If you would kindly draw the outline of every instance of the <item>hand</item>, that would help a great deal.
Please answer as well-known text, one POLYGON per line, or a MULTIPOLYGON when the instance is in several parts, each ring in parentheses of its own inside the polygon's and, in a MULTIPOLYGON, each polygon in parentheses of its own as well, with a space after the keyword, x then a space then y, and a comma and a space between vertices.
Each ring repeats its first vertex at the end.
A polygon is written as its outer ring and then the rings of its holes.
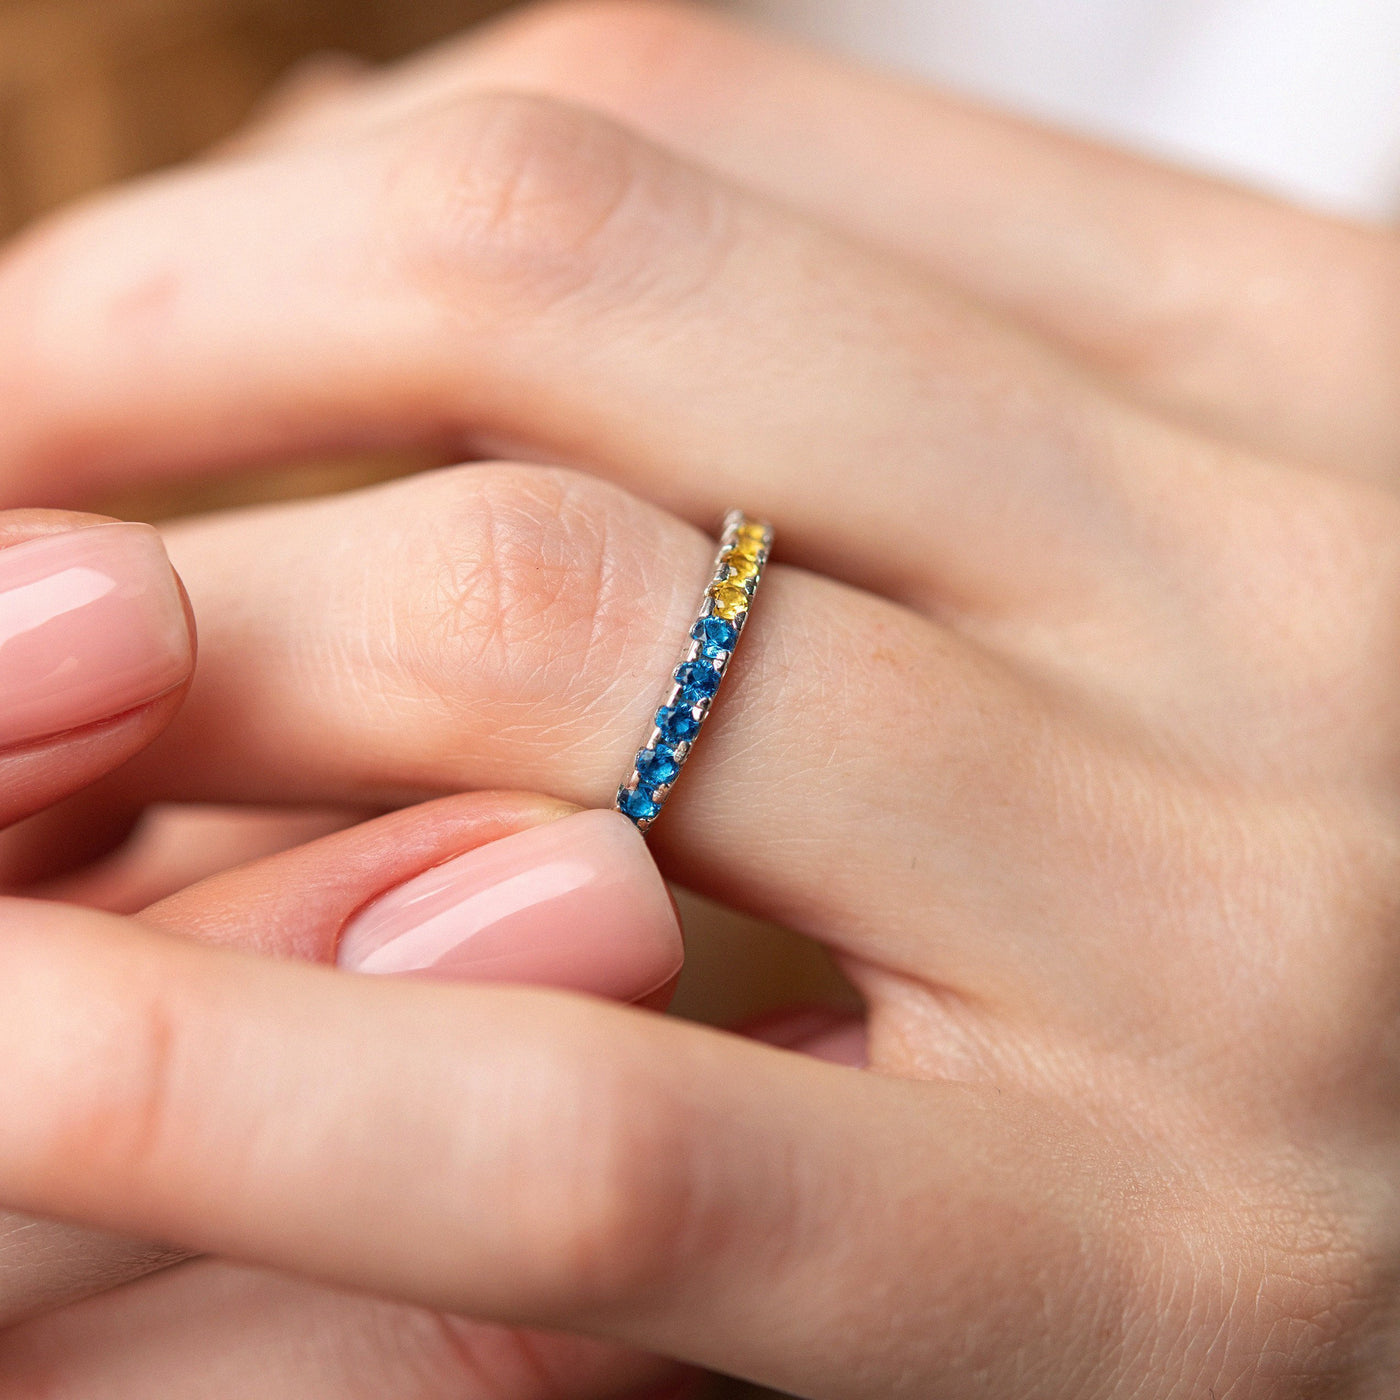
MULTIPOLYGON (((510 906, 505 946, 488 916, 445 960, 458 975, 525 980, 638 999, 666 993, 678 968, 680 947, 674 912, 637 835, 622 818, 597 812, 566 820, 568 809, 541 799, 483 795, 401 813, 200 885, 144 913, 142 924, 279 956, 325 961, 368 947, 364 909, 388 894, 396 908, 427 879, 483 903, 493 884, 567 863, 573 879, 541 908, 510 906), (361 930, 356 941, 339 939, 346 926, 361 930)), ((0 625, 5 661, 0 694, 0 825, 64 794, 125 759, 169 722, 188 684, 194 651, 183 593, 153 529, 54 513, 18 512, 0 518, 0 625)), ((530 1396, 557 1374, 576 1395, 665 1372, 656 1363, 578 1344, 429 1319, 416 1310, 355 1304, 207 1262, 122 1294, 114 1306, 130 1323, 196 1312, 216 1297, 222 1326, 239 1329, 240 1346, 220 1354, 242 1368, 274 1305, 278 1339, 288 1351, 319 1329, 374 1326, 397 1376, 409 1362, 460 1386, 465 1371, 490 1364, 495 1394, 530 1396)), ((181 1251, 8 1215, 0 1217, 0 1316, 7 1322, 170 1263, 181 1251)), ((105 1300, 11 1334, 7 1385, 40 1364, 45 1327, 57 1325, 71 1344, 74 1330, 97 1328, 114 1305, 105 1300)), ((15 902, 8 907, 7 934, 34 917, 63 931, 93 916, 82 911, 15 902)), ((40 983, 15 984, 32 1015, 62 1020, 65 1008, 46 1004, 40 983)), ((110 1395, 121 1382, 106 1354, 92 1384, 110 1395)), ((90 1348, 65 1346, 66 1365, 82 1362, 90 1348)), ((179 1355, 160 1357, 167 1382, 179 1355)), ((265 1345, 258 1364, 276 1365, 265 1345)))
MULTIPOLYGON (((183 592, 154 529, 87 516, 17 510, 0 517, 0 830, 45 808, 124 762, 165 728, 187 690, 194 659, 193 633, 183 592)), ((90 1241, 75 1281, 75 1253, 82 1247, 73 1234, 0 1212, 0 1320, 40 1301, 60 1299, 116 1268, 138 1273, 165 1258, 159 1250, 107 1240, 90 1241)), ((62 849, 68 860, 76 859, 91 834, 69 829, 62 849)))
MULTIPOLYGON (((353 965, 377 942, 366 930, 385 927, 388 910, 402 931, 406 909, 426 908, 425 886, 437 891, 438 976, 530 981, 664 1004, 680 963, 680 941, 674 911, 641 839, 622 817, 600 812, 573 815, 558 803, 514 794, 477 794, 400 812, 206 881, 144 912, 131 928, 142 939, 172 946, 171 934, 276 958, 353 965), (545 893, 535 904, 520 898, 522 885, 545 893), (457 911, 445 920, 443 891, 457 911)), ((597 1344, 434 1316, 420 1308, 365 1300, 202 1259, 12 1328, 0 1341, 0 1369, 7 1391, 113 1396, 239 1394, 253 1372, 270 1395, 400 1394, 411 1375, 431 1394, 486 1400, 603 1396, 677 1379, 674 1365, 597 1344)), ((51 1306, 172 1261, 173 1251, 35 1222, 6 1254, 4 1303, 51 1306)), ((41 925, 62 939, 91 927, 95 912, 9 900, 3 912, 7 938, 41 925)), ((270 1084, 284 1073, 280 1043, 252 1039, 226 1065, 232 1072, 270 1084)), ((67 1018, 60 987, 45 978, 22 984, 26 1016, 55 1023, 67 1018)), ((145 991, 139 977, 116 989, 110 1012, 140 1015, 145 991)), ((68 1044, 81 1058, 103 1032, 90 1020, 68 1044)), ((74 1143, 69 1149, 96 1168, 95 1143, 74 1143)), ((130 1042, 116 1051, 124 1060, 140 1049, 130 1042)), ((297 1013, 309 1030, 313 1010, 297 1013)))
POLYGON ((74 483, 242 461, 349 440, 490 444, 612 477, 650 500, 554 467, 476 466, 341 500, 183 525, 169 535, 205 630, 201 676, 178 723, 121 781, 128 797, 387 802, 509 779, 600 806, 626 766, 695 602, 709 547, 689 524, 736 503, 778 522, 781 547, 733 681, 654 843, 671 873, 837 947, 870 1002, 870 1075, 616 1008, 545 993, 378 984, 147 939, 120 923, 15 933, 0 951, 4 983, 45 978, 63 1015, 1 1025, 0 1197, 448 1310, 588 1332, 817 1396, 1375 1393, 1394 1342, 1393 938, 1396 714, 1395 247, 1388 234, 1332 224, 1003 123, 668 11, 632 6, 551 13, 285 128, 263 153, 157 183, 51 227, 11 260, 0 293, 27 413, 5 426, 16 471, 45 463, 74 483), (266 1085, 228 1069, 250 1037, 279 1045, 286 1076, 266 1085), (513 82, 609 109, 625 126, 555 100, 472 96, 513 82), (887 164, 890 132, 947 160, 887 164), (102 1054, 64 1055, 76 1027, 97 1024, 102 1054), (752 100, 736 113, 716 72, 741 73, 752 100), (623 91, 617 71, 669 75, 623 91), (170 1054, 141 1059, 154 1024, 170 1054))
MULTIPOLYGON (((268 954, 357 965, 425 899, 425 881, 457 908, 446 938, 439 934, 435 975, 533 982, 664 1004, 680 964, 680 939, 674 910, 637 833, 614 813, 579 814, 543 799, 487 794, 404 812, 200 885, 143 913, 141 924, 268 954), (535 903, 494 898, 491 891, 532 879, 548 897, 535 903), (550 868, 568 871, 568 881, 549 880, 550 868)), ((184 595, 154 529, 53 512, 12 512, 0 519, 0 826, 33 813, 128 758, 170 721, 189 683, 195 648, 184 595)), ((375 1347, 353 1349, 357 1384, 377 1350, 393 1387, 410 1365, 457 1394, 526 1397, 598 1394, 674 1373, 665 1363, 586 1343, 431 1318, 417 1309, 358 1303, 208 1261, 10 1332, 3 1372, 7 1387, 53 1374, 44 1338, 57 1328, 65 1385, 117 1394, 134 1360, 137 1384, 149 1395, 150 1378, 128 1348, 125 1368, 91 1340, 116 1314, 123 1330, 199 1318, 198 1348, 219 1336, 218 1364, 242 1380, 253 1354, 265 1379, 279 1375, 302 1396, 302 1355, 310 1339, 375 1334, 375 1347), (97 1359, 99 1371, 83 1384, 71 1369, 97 1359), (200 1310, 216 1309, 222 1334, 200 1310)), ((10 1323, 172 1264, 181 1249, 0 1213, 0 1321, 10 1323)), ((57 930, 83 927, 87 912, 13 901, 3 924, 8 934, 35 917, 57 930)), ((31 1014, 58 1022, 67 1014, 33 981, 13 985, 31 1014)), ((161 1381, 187 1394, 179 1348, 160 1348, 161 1381)), ((76 861, 91 833, 71 831, 65 854, 76 861)), ((217 1379, 201 1356, 200 1383, 217 1379)))

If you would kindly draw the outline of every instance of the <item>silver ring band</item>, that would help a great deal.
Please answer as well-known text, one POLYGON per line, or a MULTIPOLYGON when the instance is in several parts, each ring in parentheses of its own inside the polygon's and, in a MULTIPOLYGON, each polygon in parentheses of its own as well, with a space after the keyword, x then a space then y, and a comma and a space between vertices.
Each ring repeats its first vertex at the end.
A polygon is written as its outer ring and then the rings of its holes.
POLYGON ((769 525, 734 510, 725 518, 713 575, 691 634, 689 649, 675 670, 664 702, 656 712, 649 740, 637 755, 631 776, 619 789, 614 807, 645 833, 661 814, 709 714, 748 618, 752 601, 771 551, 774 533, 769 525))

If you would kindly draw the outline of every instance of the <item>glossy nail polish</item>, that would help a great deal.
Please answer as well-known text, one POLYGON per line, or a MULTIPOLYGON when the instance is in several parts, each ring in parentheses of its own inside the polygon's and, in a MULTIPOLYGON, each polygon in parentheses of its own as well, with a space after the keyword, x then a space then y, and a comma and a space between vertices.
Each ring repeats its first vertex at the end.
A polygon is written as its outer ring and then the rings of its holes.
POLYGON ((115 523, 46 536, 0 550, 0 748, 11 748, 118 716, 167 693, 187 677, 193 660, 189 628, 176 580, 158 532, 146 525, 115 523))
POLYGON ((643 840, 631 823, 613 811, 581 812, 482 846, 423 874, 372 903, 353 919, 340 938, 338 963, 357 972, 472 980, 509 981, 571 988, 617 999, 637 999, 660 987, 679 971, 684 954, 676 908, 643 840))

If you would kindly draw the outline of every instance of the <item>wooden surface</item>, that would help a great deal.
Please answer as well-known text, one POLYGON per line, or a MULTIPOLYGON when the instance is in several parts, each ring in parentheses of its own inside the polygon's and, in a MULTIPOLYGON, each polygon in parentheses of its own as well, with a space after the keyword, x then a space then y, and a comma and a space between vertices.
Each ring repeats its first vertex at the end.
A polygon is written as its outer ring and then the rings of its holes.
POLYGON ((484 14, 504 7, 501 0, 0 0, 0 232, 11 231, 27 219, 111 180, 189 156, 235 129, 266 89, 301 58, 324 50, 346 50, 372 60, 390 59, 458 29, 484 14))

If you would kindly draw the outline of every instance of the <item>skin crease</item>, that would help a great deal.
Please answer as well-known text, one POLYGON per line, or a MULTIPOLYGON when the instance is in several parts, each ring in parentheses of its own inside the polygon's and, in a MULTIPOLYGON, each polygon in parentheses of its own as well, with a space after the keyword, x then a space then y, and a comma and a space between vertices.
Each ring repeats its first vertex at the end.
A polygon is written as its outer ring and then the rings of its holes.
MULTIPOLYGON (((960 107, 665 6, 588 4, 541 10, 416 66, 292 109, 222 162, 114 197, 35 233, 0 270, 5 365, 4 473, 79 498, 95 484, 355 440, 517 444, 526 463, 475 465, 336 500, 179 524, 166 535, 202 625, 201 674, 178 721, 102 792, 123 811, 154 799, 387 805, 510 780, 604 806, 692 613, 710 547, 698 526, 735 503, 778 522, 778 552, 723 703, 653 845, 668 874, 835 947, 869 1002, 870 1075, 559 993, 381 984, 184 944, 93 913, 6 904, 0 983, 34 989, 0 1024, 0 1198, 388 1298, 417 1321, 436 1312, 580 1332, 617 1344, 594 1374, 520 1370, 498 1386, 449 1363, 423 1394, 606 1395, 640 1348, 814 1396, 1386 1396, 1396 1363, 1396 704, 1400 507, 1394 499, 1397 247, 1389 232, 1341 226, 960 107), (879 144, 895 129, 939 138, 927 163, 879 144), (812 120, 855 134, 809 155, 812 120)), ((279 1358, 268 1395, 345 1394, 335 1299, 211 1262, 53 1314, 9 1334, 6 1373, 81 1394, 97 1377, 139 1395, 174 1357, 238 1391, 252 1338, 279 1358), (206 1288, 239 1289, 245 1328, 166 1336, 159 1320, 206 1288)), ((393 1376, 401 1330, 370 1353, 393 1376)))

